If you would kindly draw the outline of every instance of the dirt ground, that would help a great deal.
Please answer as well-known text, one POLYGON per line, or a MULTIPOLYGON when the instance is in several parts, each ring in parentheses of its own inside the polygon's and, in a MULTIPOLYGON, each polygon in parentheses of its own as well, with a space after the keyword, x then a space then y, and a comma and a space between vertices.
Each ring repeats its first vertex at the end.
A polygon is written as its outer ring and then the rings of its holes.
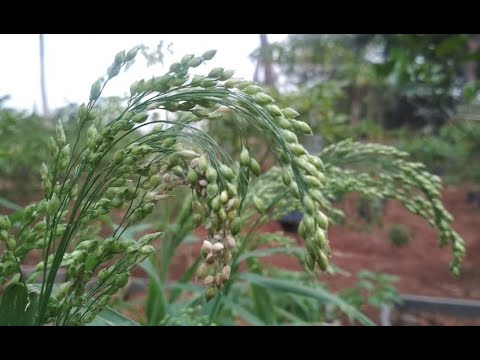
MULTIPOLYGON (((443 200, 447 209, 451 212, 455 219, 453 227, 464 239, 466 243, 467 254, 459 277, 454 277, 448 270, 448 264, 451 258, 451 250, 447 247, 440 249, 437 244, 437 235, 435 230, 424 220, 409 213, 400 203, 393 201, 388 202, 386 208, 383 228, 374 228, 369 232, 360 232, 343 227, 332 227, 328 233, 333 251, 332 262, 350 272, 355 272, 363 268, 376 271, 397 275, 401 278, 396 285, 401 293, 432 296, 474 299, 480 299, 480 209, 467 203, 466 199, 469 185, 465 185, 457 187, 447 187, 443 194, 443 200), (402 247, 394 246, 388 238, 388 232, 389 226, 394 224, 407 224, 412 232, 413 236, 409 243, 402 247)), ((337 276, 331 279, 326 275, 322 280, 328 282, 334 289, 349 285, 354 279, 337 276)), ((355 213, 356 203, 350 198, 342 204, 342 209, 350 214, 355 213)))

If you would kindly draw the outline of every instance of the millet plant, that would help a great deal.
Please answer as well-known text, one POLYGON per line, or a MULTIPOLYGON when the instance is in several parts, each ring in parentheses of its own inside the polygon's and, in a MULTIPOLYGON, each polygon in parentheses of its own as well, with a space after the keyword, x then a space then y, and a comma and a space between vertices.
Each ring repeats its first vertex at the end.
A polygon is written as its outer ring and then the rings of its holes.
POLYGON ((305 262, 308 269, 327 270, 331 249, 326 235, 329 219, 339 215, 330 203, 336 195, 348 191, 368 192, 399 199, 411 210, 425 217, 440 230, 441 244, 449 243, 453 246, 454 258, 451 268, 457 274, 464 251, 463 241, 450 227, 451 217, 442 206, 439 195, 440 180, 424 171, 420 165, 402 161, 403 154, 391 148, 344 142, 327 148, 319 155, 310 154, 298 141, 296 134, 312 134, 307 123, 295 119, 299 114, 291 108, 280 109, 261 87, 249 81, 232 79, 233 71, 215 67, 206 75, 189 76, 189 71, 215 56, 215 50, 207 51, 201 56, 187 55, 171 66, 166 74, 133 83, 126 106, 110 121, 104 122, 97 102, 108 82, 136 57, 138 48, 117 54, 106 75, 92 85, 89 101, 78 109, 78 132, 68 141, 61 122, 56 126, 56 137, 49 140, 50 160, 39 167, 45 199, 0 219, 1 256, 0 261, 0 283, 3 288, 0 304, 0 325, 81 325, 93 322, 107 307, 116 293, 127 284, 132 270, 156 250, 154 240, 163 236, 160 232, 148 234, 137 240, 125 240, 122 234, 143 219, 178 187, 191 188, 194 226, 204 226, 209 233, 201 248, 201 259, 195 277, 204 283, 206 301, 221 295, 229 281, 236 249, 245 246, 238 241, 244 228, 248 228, 245 215, 267 221, 266 213, 274 211, 273 204, 278 204, 278 212, 293 206, 305 212, 298 231, 306 243, 305 262), (241 140, 242 147, 236 162, 196 123, 203 120, 218 122, 226 114, 237 119, 232 130, 241 140), (245 134, 245 126, 252 127, 271 149, 280 166, 272 169, 253 186, 255 177, 261 174, 260 166, 251 152, 245 134), (394 157, 390 172, 381 173, 375 178, 338 167, 343 163, 376 156, 394 157), (122 218, 108 236, 98 236, 91 226, 108 215, 119 213, 122 218), (32 253, 41 253, 41 259, 28 275, 20 265, 32 253), (117 143, 132 133, 140 134, 121 150, 111 151, 117 143), (176 113, 175 120, 165 120, 160 114, 166 112, 176 113), (56 281, 62 268, 68 276, 62 283, 56 281), (85 132, 88 140, 85 146, 80 145, 79 138, 85 132), (419 187, 424 196, 411 194, 419 187), (147 125, 150 131, 135 132, 147 125))

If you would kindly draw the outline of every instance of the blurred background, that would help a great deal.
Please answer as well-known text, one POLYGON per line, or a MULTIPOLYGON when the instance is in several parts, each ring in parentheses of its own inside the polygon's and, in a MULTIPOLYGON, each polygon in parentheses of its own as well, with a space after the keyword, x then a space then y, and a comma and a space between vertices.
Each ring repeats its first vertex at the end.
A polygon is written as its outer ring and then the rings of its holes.
MULTIPOLYGON (((132 67, 113 81, 105 94, 105 118, 116 112, 128 96, 130 84, 139 79, 163 74, 171 63, 188 53, 200 54, 209 49, 217 49, 216 58, 195 70, 205 73, 215 65, 236 70, 235 76, 260 82, 282 106, 295 108, 300 114, 300 118, 312 127, 315 136, 300 139, 310 151, 316 152, 331 144, 349 138, 359 141, 392 145, 410 153, 411 160, 425 163, 429 171, 442 177, 445 187, 443 198, 446 207, 455 218, 454 227, 467 243, 467 256, 460 276, 456 279, 448 272, 449 250, 437 248, 435 231, 425 221, 412 215, 396 201, 383 201, 353 194, 337 204, 347 215, 345 222, 328 230, 333 252, 332 261, 336 270, 319 278, 315 285, 301 277, 297 262, 287 256, 270 256, 262 259, 262 267, 290 272, 288 277, 303 284, 334 292, 372 318, 377 323, 387 325, 480 325, 480 188, 480 34, 296 34, 152 35, 31 35, 0 35, 0 46, 3 50, 0 60, 0 207, 3 214, 41 197, 38 169, 42 161, 48 158, 46 143, 55 130, 54 122, 61 118, 69 132, 75 130, 76 107, 88 99, 91 84, 104 73, 118 51, 141 44, 141 53, 132 67)), ((271 296, 268 300, 281 310, 275 316, 251 304, 243 304, 244 310, 231 316, 235 323, 250 324, 258 320, 263 324, 341 322, 341 318, 317 302, 271 296), (296 319, 281 314, 284 309, 295 315, 296 319)), ((228 151, 239 150, 227 123, 216 122, 205 129, 228 151)), ((273 222, 262 230, 266 233, 282 233, 297 241, 295 230, 287 222, 294 223, 300 214, 291 214, 290 218, 273 222)), ((173 281, 179 277, 192 256, 191 241, 186 241, 186 250, 179 255, 167 277, 173 281)), ((140 304, 145 294, 140 291, 137 295, 127 294, 117 304, 142 318, 141 306, 128 307, 121 301, 134 296, 140 304)), ((172 222, 181 206, 181 196, 171 203, 163 223, 172 222)), ((261 165, 265 170, 274 163, 270 153, 265 151, 261 165)))

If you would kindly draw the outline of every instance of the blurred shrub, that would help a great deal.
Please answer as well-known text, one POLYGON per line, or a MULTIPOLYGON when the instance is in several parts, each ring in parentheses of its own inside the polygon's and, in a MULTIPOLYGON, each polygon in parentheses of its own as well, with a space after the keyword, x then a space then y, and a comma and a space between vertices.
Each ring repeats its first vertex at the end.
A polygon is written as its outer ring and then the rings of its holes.
POLYGON ((397 247, 401 247, 405 245, 410 241, 411 237, 410 231, 409 229, 406 225, 400 224, 395 224, 390 227, 388 234, 388 237, 391 242, 397 247))
POLYGON ((43 119, 37 115, 5 108, 0 108, 0 177, 2 178, 1 191, 4 195, 7 191, 11 196, 19 194, 30 194, 38 190, 33 184, 38 184, 38 181, 31 181, 38 177, 38 169, 41 163, 47 156, 47 144, 49 137, 55 132, 54 127, 51 122, 43 119))
POLYGON ((407 132, 399 133, 398 140, 396 145, 401 149, 410 153, 412 158, 417 161, 425 163, 428 169, 432 172, 444 177, 446 181, 456 183, 462 181, 471 181, 476 182, 480 181, 480 121, 464 121, 458 120, 449 125, 443 127, 436 133, 426 133, 420 135, 407 132))

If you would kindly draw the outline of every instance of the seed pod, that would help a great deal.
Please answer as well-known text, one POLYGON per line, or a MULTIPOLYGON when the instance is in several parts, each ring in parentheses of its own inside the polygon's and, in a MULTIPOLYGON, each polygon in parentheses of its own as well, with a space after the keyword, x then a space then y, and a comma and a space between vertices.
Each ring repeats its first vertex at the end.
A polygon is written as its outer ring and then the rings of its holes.
POLYGON ((199 158, 198 163, 198 168, 200 172, 200 173, 204 173, 208 168, 208 162, 206 158, 202 156, 202 157, 199 158))
POLYGON ((231 230, 232 235, 236 235, 240 230, 241 223, 241 219, 242 218, 238 217, 231 221, 231 222, 229 226, 230 232, 231 230))
POLYGON ((122 288, 127 285, 129 278, 129 274, 125 272, 125 273, 120 274, 117 278, 115 282, 115 286, 119 288, 122 288))
POLYGON ((320 228, 317 227, 314 234, 314 239, 316 244, 319 248, 323 249, 326 242, 325 232, 320 228))
POLYGON ((213 211, 217 212, 220 209, 221 205, 220 196, 215 196, 212 200, 210 204, 211 207, 213 211))
POLYGON ((231 221, 232 220, 236 218, 237 214, 237 210, 234 209, 227 212, 227 219, 231 221))
POLYGON ((115 163, 121 163, 122 161, 125 157, 125 150, 123 149, 119 149, 121 150, 116 151, 113 157, 113 159, 115 163))
POLYGON ((52 156, 56 156, 58 153, 58 147, 56 143, 56 142, 53 137, 50 137, 49 140, 48 144, 48 148, 52 156))
POLYGON ((257 159, 251 158, 250 160, 249 169, 251 170, 254 175, 259 176, 261 171, 260 166, 256 160, 257 159))
POLYGON ((323 171, 324 169, 324 165, 321 159, 317 156, 309 156, 309 162, 315 166, 319 171, 323 171))
POLYGON ((212 265, 215 261, 215 259, 213 255, 213 251, 212 253, 208 253, 207 257, 205 259, 206 264, 212 265))
POLYGON ((155 248, 151 245, 145 245, 140 249, 140 253, 143 255, 148 255, 154 252, 155 250, 155 248))
POLYGON ((209 285, 213 284, 213 283, 215 279, 213 276, 210 275, 206 277, 205 278, 203 281, 204 284, 208 286, 209 285))
POLYGON ((227 182, 226 187, 227 185, 227 190, 229 197, 234 197, 238 196, 238 192, 236 186, 232 184, 227 182))
POLYGON ((258 93, 263 91, 263 90, 260 86, 254 85, 249 85, 243 89, 243 92, 250 95, 254 95, 258 93))
POLYGON ((303 198, 303 204, 305 208, 309 214, 313 214, 316 211, 314 202, 313 201, 308 195, 305 195, 303 198))
POLYGON ((305 155, 306 153, 306 151, 302 145, 297 143, 290 143, 289 146, 290 150, 297 156, 305 155))
POLYGON ((207 51, 201 56, 204 60, 211 60, 215 55, 217 51, 217 50, 212 49, 207 51))
POLYGON ((207 185, 206 190, 209 198, 212 198, 218 194, 219 188, 217 184, 215 183, 211 183, 207 185))
POLYGON ((227 214, 224 208, 222 206, 218 211, 218 217, 223 221, 227 220, 227 214))
POLYGON ((311 255, 309 252, 305 252, 304 259, 305 263, 310 271, 314 271, 315 264, 315 260, 311 255))
POLYGON ((118 66, 122 65, 126 60, 126 55, 124 50, 119 52, 118 52, 115 57, 114 64, 118 66))
POLYGON ((317 258, 317 263, 318 263, 320 268, 322 271, 326 271, 328 267, 328 262, 329 264, 328 258, 324 252, 319 250, 320 256, 321 257, 317 258))
POLYGON ((236 242, 235 238, 229 235, 225 238, 225 240, 226 244, 229 249, 233 249, 235 247, 236 243, 236 242))
POLYGON ((221 275, 223 281, 227 281, 229 279, 231 271, 231 267, 227 265, 222 268, 221 275))
POLYGON ((191 169, 189 169, 186 176, 187 180, 191 185, 195 185, 197 183, 198 177, 198 176, 195 170, 191 169))
POLYGON ((13 237, 9 237, 6 242, 7 246, 7 247, 10 251, 14 251, 16 247, 16 242, 14 238, 13 237))
POLYGON ((224 245, 222 243, 218 242, 214 244, 213 243, 212 250, 214 253, 222 251, 224 249, 224 245))
POLYGON ((221 287, 223 283, 222 275, 219 273, 218 272, 215 276, 215 284, 217 288, 221 288, 221 287))
POLYGON ((255 84, 251 81, 245 80, 240 81, 237 85, 237 88, 241 90, 243 90, 249 86, 249 85, 253 85, 255 84))
POLYGON ((190 163, 189 168, 194 169, 198 166, 198 164, 199 158, 196 158, 192 159, 190 163))
POLYGON ((221 164, 219 168, 220 175, 228 181, 229 181, 233 180, 235 176, 232 169, 229 167, 223 164, 221 164))
POLYGON ((204 262, 202 262, 197 269, 196 272, 195 278, 198 279, 204 279, 205 277, 208 273, 208 267, 206 263, 204 262))
POLYGON ((198 201, 193 201, 192 204, 192 209, 194 213, 202 214, 201 213, 203 212, 203 208, 202 204, 198 201))
POLYGON ((224 81, 228 80, 229 79, 234 75, 235 71, 233 70, 224 70, 222 74, 220 75, 219 80, 224 81))
POLYGON ((206 171, 206 178, 209 183, 213 183, 217 180, 218 174, 217 176, 217 171, 212 167, 208 167, 208 168, 206 171))
POLYGON ((56 126, 56 132, 58 144, 63 146, 66 142, 66 138, 63 127, 62 123, 59 119, 58 122, 56 126))
POLYGON ((306 123, 302 121, 300 121, 292 120, 292 125, 294 130, 301 133, 309 135, 312 134, 312 131, 309 125, 306 123))
POLYGON ((55 214, 58 210, 60 206, 60 202, 58 197, 55 192, 49 201, 48 199, 48 201, 46 207, 47 212, 50 216, 54 216, 55 214))
POLYGON ((231 209, 236 209, 238 207, 239 201, 238 203, 238 198, 234 197, 234 198, 229 199, 226 204, 225 207, 227 211, 231 209))
POLYGON ((224 263, 229 263, 231 261, 232 257, 231 251, 229 250, 225 250, 222 254, 222 258, 224 263))
POLYGON ((282 179, 283 183, 287 186, 290 186, 292 179, 289 173, 285 168, 284 171, 282 173, 282 179))
POLYGON ((183 65, 181 63, 177 62, 171 64, 169 70, 171 72, 175 72, 173 73, 179 72, 182 68, 183 70, 183 65))
POLYGON ((297 143, 298 141, 297 136, 292 131, 286 130, 282 130, 282 133, 285 140, 289 143, 297 143))
POLYGON ((267 109, 270 114, 274 116, 282 116, 282 113, 280 109, 277 105, 271 104, 272 105, 267 105, 266 109, 267 109))
POLYGON ((315 221, 313 217, 309 215, 305 215, 301 221, 304 225, 307 233, 309 234, 313 234, 315 230, 315 221))
POLYGON ((155 174, 149 178, 149 184, 151 188, 154 188, 160 184, 162 180, 159 174, 155 174))
POLYGON ((217 79, 221 77, 224 71, 224 69, 220 67, 216 67, 211 70, 208 75, 209 78, 213 78, 217 79))
POLYGON ((220 195, 220 198, 219 198, 222 204, 228 203, 227 202, 229 198, 228 193, 226 190, 225 190, 223 190, 220 195))
POLYGON ((317 223, 320 228, 326 231, 328 227, 328 220, 326 216, 319 210, 317 210, 314 215, 314 217, 317 223))
POLYGON ((184 56, 183 56, 181 60, 181 63, 184 65, 188 64, 194 57, 194 55, 192 54, 188 54, 184 56))
POLYGON ((253 200, 254 206, 257 211, 262 214, 265 212, 266 208, 266 207, 263 201, 258 197, 254 194, 253 196, 253 200))
POLYGON ((194 159, 199 157, 199 154, 193 151, 184 149, 184 150, 179 151, 178 155, 185 159, 190 160, 194 159))
POLYGON ((100 96, 102 87, 103 80, 101 79, 99 79, 92 85, 91 90, 90 97, 89 99, 91 102, 94 101, 100 96))
POLYGON ((270 96, 262 92, 259 92, 253 96, 253 100, 257 103, 261 105, 267 105, 274 102, 274 99, 270 96))
POLYGON ((204 88, 208 88, 213 87, 217 84, 217 82, 216 80, 212 80, 206 79, 207 80, 203 80, 199 85, 204 88))
POLYGON ((126 56, 126 61, 132 61, 136 56, 139 49, 140 48, 137 47, 133 48, 129 51, 128 52, 126 56))
POLYGON ((299 114, 296 110, 289 108, 286 108, 282 109, 283 116, 287 117, 285 118, 293 119, 299 116, 299 114))
POLYGON ((199 214, 193 214, 193 218, 195 227, 197 227, 201 225, 202 224, 202 220, 203 220, 201 215, 199 214))
POLYGON ((191 59, 187 64, 188 67, 192 67, 194 68, 199 66, 203 61, 203 59, 199 57, 194 57, 196 58, 191 59))
POLYGON ((321 183, 317 178, 310 175, 305 175, 304 178, 305 182, 310 186, 316 188, 321 188, 322 184, 321 183))
POLYGON ((205 297, 207 302, 211 300, 211 299, 215 297, 216 293, 216 291, 214 287, 210 287, 206 289, 205 293, 205 297))
POLYGON ((299 194, 297 182, 293 181, 290 183, 289 190, 293 197, 299 198, 299 194))
POLYGON ((9 220, 8 216, 4 215, 6 216, 0 216, 0 229, 3 230, 8 230, 10 228, 11 224, 10 220, 9 220))
POLYGON ((209 253, 213 251, 213 247, 212 243, 205 239, 202 245, 201 250, 206 253, 209 253))
POLYGON ((281 117, 277 117, 275 120, 278 125, 281 129, 288 130, 292 130, 293 128, 292 124, 291 123, 288 119, 281 117))
POLYGON ((246 167, 250 165, 250 157, 249 152, 247 148, 243 148, 240 154, 240 162, 242 166, 246 166, 246 167))
POLYGON ((177 165, 172 168, 173 175, 174 174, 179 177, 183 177, 185 175, 184 173, 184 169, 179 165, 177 165))

